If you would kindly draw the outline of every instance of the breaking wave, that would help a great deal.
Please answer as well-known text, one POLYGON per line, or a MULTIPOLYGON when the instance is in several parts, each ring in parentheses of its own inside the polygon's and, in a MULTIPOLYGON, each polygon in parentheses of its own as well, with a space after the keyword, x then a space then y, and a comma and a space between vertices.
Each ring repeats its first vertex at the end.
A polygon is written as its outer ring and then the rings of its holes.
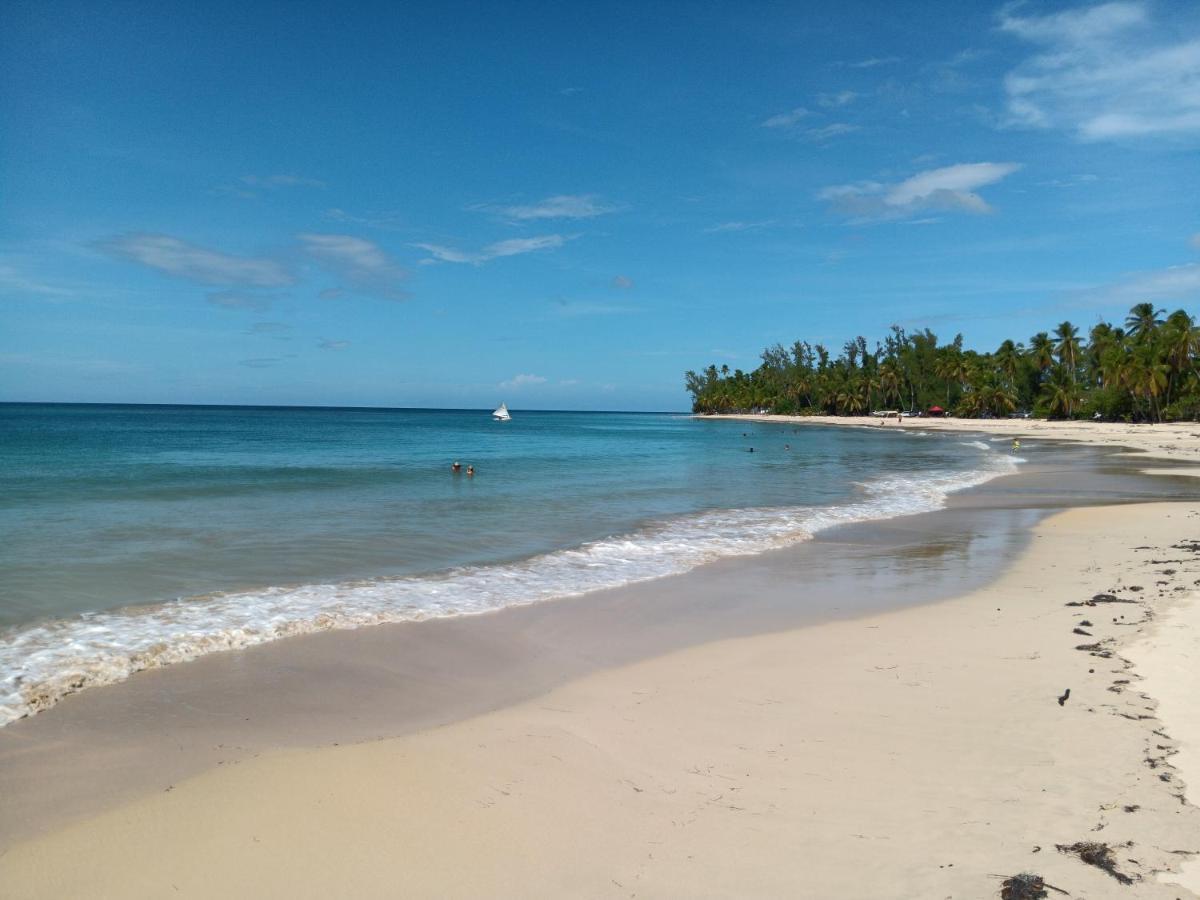
POLYGON ((191 660, 210 653, 245 648, 290 636, 377 624, 476 614, 592 592, 676 574, 723 557, 755 554, 805 541, 817 533, 839 525, 916 514, 940 509, 950 493, 977 485, 1016 469, 1016 458, 989 451, 974 472, 927 472, 916 476, 888 476, 858 485, 860 499, 835 506, 714 510, 649 524, 636 531, 513 562, 462 567, 426 575, 273 587, 184 598, 152 606, 136 606, 10 628, 0 633, 0 725, 48 708, 64 696, 84 688, 120 682, 139 671, 191 660))

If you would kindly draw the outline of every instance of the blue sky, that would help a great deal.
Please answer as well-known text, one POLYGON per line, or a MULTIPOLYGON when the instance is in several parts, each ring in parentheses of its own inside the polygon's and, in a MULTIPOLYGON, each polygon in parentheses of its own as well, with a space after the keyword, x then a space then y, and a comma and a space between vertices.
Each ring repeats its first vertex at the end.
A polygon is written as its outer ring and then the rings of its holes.
POLYGON ((881 336, 891 324, 925 327, 983 350, 1069 319, 1085 328, 1146 298, 1168 308, 1200 308, 1200 11, 1195 2, 1033 3, 603 3, 271 4, 31 3, 8 6, 0 51, 0 400, 320 404, 595 409, 685 409, 681 372, 712 362, 751 369, 767 343, 881 336))

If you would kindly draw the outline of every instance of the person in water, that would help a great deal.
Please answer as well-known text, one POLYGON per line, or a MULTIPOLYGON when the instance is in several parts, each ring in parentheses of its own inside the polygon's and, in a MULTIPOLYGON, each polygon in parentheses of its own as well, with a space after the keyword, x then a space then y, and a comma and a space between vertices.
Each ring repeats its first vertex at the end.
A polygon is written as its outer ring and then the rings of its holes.
POLYGON ((462 467, 460 461, 454 461, 451 467, 453 473, 457 474, 461 472, 462 467))
POLYGON ((1020 450, 1020 443, 1019 439, 1014 439, 1012 443, 1012 452, 1016 452, 1020 450))
POLYGON ((466 471, 467 477, 473 477, 475 473, 474 465, 468 465, 466 471))

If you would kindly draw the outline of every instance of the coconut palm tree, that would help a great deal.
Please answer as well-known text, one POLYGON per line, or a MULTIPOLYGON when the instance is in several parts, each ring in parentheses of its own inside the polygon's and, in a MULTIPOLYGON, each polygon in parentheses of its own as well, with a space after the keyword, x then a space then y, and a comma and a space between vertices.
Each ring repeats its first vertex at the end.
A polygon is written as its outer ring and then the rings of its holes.
POLYGON ((1004 341, 996 351, 993 358, 997 369, 1004 377, 1004 384, 1011 389, 1015 382, 1020 367, 1021 347, 1010 339, 1004 341))
POLYGON ((1049 402, 1049 411, 1051 416, 1070 417, 1073 413, 1078 397, 1078 388, 1073 379, 1064 366, 1059 365, 1052 368, 1043 389, 1049 402))
POLYGON ((1054 364, 1054 345, 1049 336, 1046 332, 1039 332, 1031 338, 1028 352, 1032 362, 1039 372, 1044 372, 1054 364))
POLYGON ((1162 324, 1165 310, 1161 309, 1156 310, 1153 304, 1148 301, 1134 305, 1126 319, 1126 328, 1129 336, 1140 343, 1150 340, 1162 324))
POLYGON ((1054 348, 1060 364, 1065 367, 1073 379, 1077 371, 1077 364, 1080 351, 1080 343, 1078 337, 1078 329, 1068 321, 1063 321, 1055 330, 1055 343, 1054 348))

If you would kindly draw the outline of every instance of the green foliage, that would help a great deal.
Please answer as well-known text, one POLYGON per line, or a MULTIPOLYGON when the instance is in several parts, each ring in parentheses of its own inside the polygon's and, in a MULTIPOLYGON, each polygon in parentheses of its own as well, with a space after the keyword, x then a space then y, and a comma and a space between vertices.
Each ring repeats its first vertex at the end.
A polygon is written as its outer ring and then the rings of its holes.
POLYGON ((1070 321, 1031 337, 1027 346, 1007 339, 991 354, 964 349, 962 335, 945 345, 928 329, 910 334, 896 325, 872 350, 863 336, 846 342, 836 359, 825 346, 798 340, 786 349, 781 343, 763 350, 760 367, 749 373, 711 365, 702 372, 685 372, 685 384, 697 413, 768 411, 784 414, 868 415, 881 409, 923 411, 936 404, 961 416, 1002 416, 1027 409, 1042 417, 1119 419, 1129 421, 1200 420, 1200 376, 1196 364, 1200 349, 1200 329, 1183 309, 1169 315, 1149 302, 1133 306, 1122 327, 1101 321, 1084 336, 1070 321))

